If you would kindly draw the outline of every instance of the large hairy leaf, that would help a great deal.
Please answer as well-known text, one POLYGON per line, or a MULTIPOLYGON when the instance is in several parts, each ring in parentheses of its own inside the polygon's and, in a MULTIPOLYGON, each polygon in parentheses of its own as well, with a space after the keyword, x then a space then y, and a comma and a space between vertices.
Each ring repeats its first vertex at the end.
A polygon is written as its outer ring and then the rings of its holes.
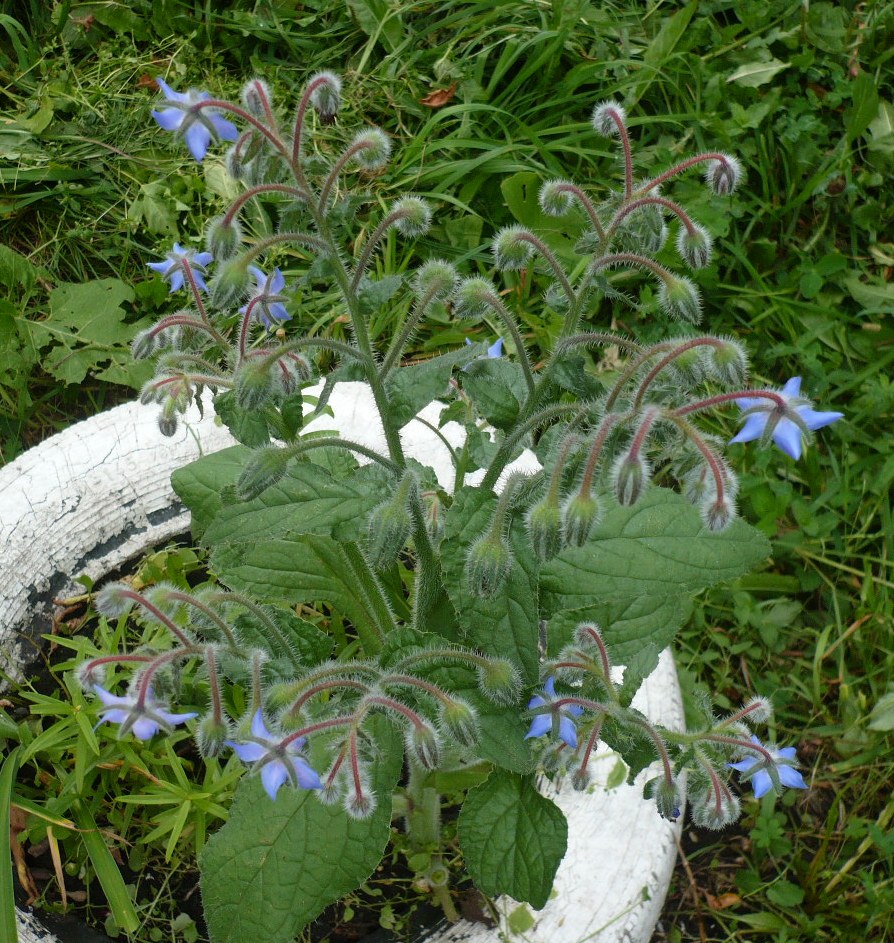
POLYGON ((323 806, 312 793, 283 786, 274 802, 265 793, 258 776, 246 776, 239 787, 227 823, 209 840, 200 858, 202 896, 207 922, 213 943, 245 943, 252 940, 267 943, 290 943, 305 925, 316 917, 324 908, 365 881, 380 861, 390 833, 391 795, 401 769, 403 754, 400 738, 384 718, 376 718, 368 725, 377 745, 370 780, 379 802, 371 817, 361 821, 351 819, 339 805, 323 806))
POLYGON ((171 480, 175 492, 192 513, 191 528, 194 536, 200 538, 223 505, 221 493, 224 488, 235 484, 247 459, 251 454, 251 450, 240 444, 205 456, 173 472, 171 480))
POLYGON ((533 777, 495 770, 483 784, 470 791, 460 813, 458 824, 460 843, 466 865, 477 886, 485 893, 493 896, 505 893, 540 910, 548 901, 556 871, 567 849, 567 822, 564 815, 556 805, 537 791, 533 777))
POLYGON ((447 590, 456 611, 463 636, 462 641, 489 654, 512 659, 522 670, 527 681, 536 681, 538 674, 538 642, 539 636, 536 570, 531 551, 521 533, 513 537, 513 565, 504 586, 494 597, 485 599, 477 597, 470 592, 465 575, 465 562, 469 548, 486 530, 492 519, 496 500, 493 494, 470 488, 458 490, 446 518, 446 534, 441 546, 442 566, 447 590))

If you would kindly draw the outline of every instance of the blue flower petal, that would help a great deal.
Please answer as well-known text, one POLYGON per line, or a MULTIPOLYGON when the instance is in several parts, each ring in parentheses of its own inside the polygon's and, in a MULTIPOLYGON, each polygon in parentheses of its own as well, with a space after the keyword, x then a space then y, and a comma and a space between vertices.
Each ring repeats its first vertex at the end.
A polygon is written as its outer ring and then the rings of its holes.
POLYGON ((210 120, 215 132, 220 139, 228 141, 234 141, 238 139, 239 135, 238 128, 230 121, 217 114, 212 112, 209 116, 210 120))
POLYGON ((839 412, 818 412, 809 407, 802 407, 796 411, 811 431, 815 431, 843 418, 844 414, 839 412))
POLYGON ((754 791, 755 798, 760 800, 772 787, 772 781, 768 772, 762 769, 755 773, 751 780, 754 791))
POLYGON ((782 785, 791 788, 807 789, 807 785, 801 773, 792 767, 780 765, 778 769, 779 778, 782 785))
POLYGON ((549 733, 552 729, 552 721, 549 714, 539 714, 532 721, 529 731, 526 735, 525 739, 543 736, 549 733))
POLYGON ((198 121, 193 121, 184 133, 184 138, 191 153, 197 162, 201 162, 206 154, 209 145, 211 141, 211 133, 205 125, 198 121))
POLYGON ((576 749, 577 745, 577 733, 574 721, 569 717, 561 715, 559 723, 559 738, 565 742, 571 749, 576 749))
POLYGON ((786 382, 781 391, 782 395, 787 398, 795 398, 800 395, 801 381, 801 377, 794 377, 786 382))
POLYGON ((259 739, 272 740, 272 735, 266 727, 264 723, 262 711, 258 709, 253 717, 251 725, 251 731, 252 735, 259 739))
POLYGON ((173 90, 161 77, 156 77, 156 83, 169 101, 174 101, 182 103, 190 103, 190 96, 185 93, 179 93, 173 90))
POLYGON ((151 110, 152 116, 163 130, 170 131, 174 131, 178 130, 183 122, 185 114, 184 110, 173 108, 168 108, 161 111, 151 110))
POLYGON ((786 454, 795 460, 800 459, 802 452, 802 432, 794 423, 787 419, 781 419, 773 431, 772 438, 776 445, 786 454))
POLYGON ((305 789, 322 789, 323 785, 317 772, 303 759, 295 756, 292 760, 292 764, 296 774, 299 785, 305 789))
POLYGON ((763 433, 767 423, 768 417, 766 413, 755 413, 748 416, 743 427, 736 436, 730 440, 730 444, 737 443, 746 443, 760 438, 763 433))
POLYGON ((271 799, 275 801, 278 790, 288 778, 288 772, 283 762, 278 760, 274 760, 264 765, 261 769, 261 779, 264 787, 271 799))
POLYGON ((224 743, 232 748, 238 757, 246 763, 251 763, 256 762, 267 754, 267 749, 261 744, 252 742, 246 743, 241 743, 229 740, 224 743))

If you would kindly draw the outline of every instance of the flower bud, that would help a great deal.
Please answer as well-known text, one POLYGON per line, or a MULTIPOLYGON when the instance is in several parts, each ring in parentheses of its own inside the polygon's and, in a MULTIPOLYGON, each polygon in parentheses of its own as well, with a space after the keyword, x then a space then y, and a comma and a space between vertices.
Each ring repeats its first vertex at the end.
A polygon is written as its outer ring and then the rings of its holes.
POLYGON ((717 532, 725 530, 735 518, 736 514, 735 503, 730 495, 726 494, 719 498, 715 496, 703 503, 700 508, 701 518, 710 531, 717 532))
POLYGON ((345 797, 343 806, 347 814, 353 819, 362 820, 369 818, 375 810, 377 803, 376 795, 367 782, 364 782, 360 791, 349 791, 345 797))
POLYGON ((544 302, 556 312, 563 313, 567 311, 570 304, 568 296, 559 283, 553 282, 547 288, 544 293, 544 302))
POLYGON ((675 821, 680 817, 683 800, 677 784, 673 781, 669 782, 662 776, 645 783, 644 791, 645 797, 654 799, 660 816, 671 821, 675 821))
POLYGON ((445 516, 442 504, 436 494, 427 501, 426 516, 426 528, 432 541, 436 546, 440 543, 444 536, 446 528, 445 516))
POLYGON ((473 709, 463 701, 453 700, 441 707, 440 722, 446 734, 461 745, 470 748, 474 747, 478 744, 479 732, 477 718, 473 709))
POLYGON ((166 437, 171 437, 175 435, 178 429, 179 421, 173 409, 174 401, 170 399, 164 406, 162 411, 158 414, 157 423, 160 434, 166 437))
POLYGON ((742 345, 731 338, 723 338, 723 346, 703 348, 703 360, 704 366, 709 375, 725 386, 739 387, 746 382, 748 371, 748 362, 747 353, 742 345))
POLYGON ((521 678, 518 671, 511 661, 507 659, 490 659, 478 667, 477 674, 478 685, 485 697, 497 704, 512 704, 517 703, 521 687, 521 678))
POLYGON ((620 456, 613 467, 612 474, 614 491, 619 504, 629 506, 636 503, 649 483, 651 476, 651 471, 645 458, 640 454, 633 455, 627 453, 620 456))
POLYGON ((743 714, 748 722, 766 724, 771 722, 773 715, 773 709, 771 701, 764 697, 752 697, 744 706, 741 712, 736 712, 743 714))
POLYGON ((255 449, 245 464, 236 485, 236 491, 240 500, 248 501, 257 497, 264 491, 278 482, 284 477, 291 455, 289 450, 271 446, 255 449))
POLYGON ((154 329, 150 328, 139 332, 133 339, 131 343, 131 350, 133 358, 137 360, 149 358, 158 348, 158 334, 163 332, 154 332, 154 329))
POLYGON ((372 127, 358 133, 353 140, 350 148, 354 162, 363 170, 372 171, 380 169, 387 163, 391 150, 391 143, 386 134, 380 128, 372 127))
POLYGON ((558 505, 545 498, 530 508, 527 517, 527 526, 535 554, 540 562, 546 562, 554 557, 562 550, 564 543, 562 512, 558 505))
POLYGON ((634 251, 647 255, 654 255, 662 249, 668 237, 668 229, 661 208, 654 204, 648 204, 638 208, 623 218, 618 235, 623 245, 634 251))
POLYGON ((659 303, 663 311, 676 319, 696 324, 701 318, 701 301, 699 292, 695 285, 687 278, 680 276, 671 276, 666 280, 662 281, 659 291, 659 303))
POLYGON ((259 358, 252 358, 242 362, 236 374, 235 399, 238 406, 243 409, 256 410, 270 403, 275 397, 275 378, 269 365, 259 358))
POLYGON ((407 739, 408 753, 415 758, 422 767, 429 770, 435 769, 440 761, 440 744, 436 732, 428 725, 418 726, 414 725, 408 734, 407 739))
POLYGON ((691 800, 690 813, 692 821, 696 826, 713 830, 720 830, 737 821, 741 811, 739 799, 728 789, 721 791, 718 796, 711 788, 693 794, 691 800))
POLYGON ((244 297, 248 288, 249 276, 246 263, 237 256, 219 264, 210 289, 210 302, 212 306, 220 310, 232 307, 244 297))
POLYGON ((533 236, 526 228, 519 226, 509 226, 500 230, 493 239, 492 250, 496 267, 501 270, 519 270, 526 267, 530 262, 534 254, 535 248, 525 236, 533 236))
POLYGON ((719 159, 713 159, 709 161, 705 172, 705 180, 712 191, 718 195, 727 195, 733 192, 741 179, 743 171, 738 159, 730 155, 721 155, 719 159))
POLYGON ((199 723, 196 730, 196 739, 199 751, 202 757, 206 759, 219 756, 223 750, 226 740, 230 739, 232 732, 226 720, 222 719, 216 720, 212 714, 207 714, 199 723))
POLYGON ((342 85, 341 80, 337 75, 327 70, 316 73, 310 79, 308 85, 316 85, 310 96, 311 104, 324 123, 330 122, 338 112, 340 107, 340 94, 342 85))
POLYGON ((576 769, 572 776, 571 780, 572 788, 576 791, 581 792, 585 791, 589 788, 591 781, 591 776, 588 767, 584 766, 576 769))
POLYGON ((456 292, 454 306, 457 317, 465 319, 478 319, 488 311, 490 306, 487 299, 495 294, 495 288, 492 282, 484 278, 473 277, 461 280, 456 292))
POLYGON ((113 618, 119 617, 127 613, 133 608, 135 601, 124 593, 132 592, 131 587, 122 582, 114 582, 106 585, 97 593, 94 599, 95 608, 103 615, 113 618))
POLYGON ((595 130, 603 136, 620 136, 620 131, 619 125, 624 126, 626 122, 626 112, 622 105, 614 101, 606 101, 596 105, 592 114, 592 123, 595 130))
POLYGON ((599 519, 601 512, 598 502, 590 495, 585 495, 578 493, 571 496, 566 502, 563 509, 563 516, 564 538, 567 546, 578 547, 582 546, 586 543, 593 528, 599 519))
POLYGON ((238 217, 234 215, 228 222, 225 216, 219 216, 209 222, 206 237, 206 244, 209 251, 220 261, 230 258, 237 252, 241 245, 243 233, 238 217))
POLYGON ((241 92, 241 98, 246 110, 256 118, 266 118, 271 98, 269 87, 261 78, 254 78, 244 85, 241 92))
POLYGON ((435 300, 445 300, 453 294, 458 278, 456 270, 451 263, 436 258, 425 263, 417 269, 413 282, 413 289, 418 298, 430 294, 435 300))
POLYGON ((700 269, 707 265, 710 260, 712 248, 712 237, 706 229, 699 224, 693 224, 692 231, 681 225, 677 238, 676 245, 679 253, 688 266, 694 269, 700 269))
POLYGON ((540 208, 547 215, 557 217, 567 214, 570 210, 574 202, 574 195, 566 189, 570 185, 568 181, 556 179, 545 182, 541 187, 538 197, 540 208))
POLYGON ((399 495, 379 505, 370 513, 367 532, 367 556, 370 563, 375 569, 382 570, 392 564, 406 544, 410 534, 412 523, 405 496, 401 501, 399 495))
POLYGON ((470 592, 474 595, 483 598, 491 598, 501 589, 509 575, 512 565, 512 554, 508 543, 504 538, 485 535, 477 540, 469 550, 465 566, 465 574, 470 592))
POLYGON ((403 235, 415 238, 423 235, 430 229, 432 214, 431 207, 426 201, 416 196, 406 196, 394 202, 389 215, 401 214, 393 223, 394 228, 403 235))
POLYGON ((236 145, 228 150, 225 156, 225 164, 227 172, 233 180, 240 181, 245 179, 247 161, 243 150, 236 145))

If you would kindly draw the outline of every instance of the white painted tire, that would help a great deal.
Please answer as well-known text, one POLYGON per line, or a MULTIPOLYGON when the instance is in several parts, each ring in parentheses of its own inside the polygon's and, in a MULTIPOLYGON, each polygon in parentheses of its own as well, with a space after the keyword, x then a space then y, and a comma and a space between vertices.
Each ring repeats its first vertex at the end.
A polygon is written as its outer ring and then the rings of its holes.
MULTIPOLYGON (((170 487, 170 472, 203 454, 233 444, 228 432, 215 423, 210 407, 202 419, 194 408, 171 439, 158 433, 155 409, 129 403, 75 425, 37 446, 0 471, 0 672, 15 679, 34 657, 40 638, 51 626, 53 597, 77 592, 73 577, 85 573, 95 579, 188 529, 189 517, 170 487)), ((524 936, 526 943, 645 943, 651 936, 669 885, 680 827, 660 819, 653 803, 642 799, 642 781, 656 774, 646 770, 634 785, 601 790, 617 760, 602 744, 593 762, 593 793, 573 793, 568 786, 558 794, 548 782, 543 788, 561 807, 569 818, 569 848, 556 878, 555 893, 524 936)), ((383 445, 380 427, 365 386, 351 383, 337 386, 330 401, 335 417, 319 417, 312 427, 338 429, 343 436, 373 447, 383 445)), ((633 702, 653 720, 669 727, 683 726, 682 701, 672 658, 667 651, 633 702)), ((452 485, 448 451, 427 426, 413 421, 401 432, 408 453, 434 467, 444 488, 452 485)), ((497 902, 502 924, 493 929, 463 921, 426 938, 426 943, 496 943, 511 936, 505 921, 517 904, 504 898, 497 902)), ((19 943, 59 943, 33 916, 17 912, 19 943)), ((451 423, 441 430, 454 445, 460 442, 461 428, 451 423)), ((436 424, 440 406, 434 403, 419 415, 436 424)), ((535 461, 529 452, 517 464, 528 467, 535 461)))

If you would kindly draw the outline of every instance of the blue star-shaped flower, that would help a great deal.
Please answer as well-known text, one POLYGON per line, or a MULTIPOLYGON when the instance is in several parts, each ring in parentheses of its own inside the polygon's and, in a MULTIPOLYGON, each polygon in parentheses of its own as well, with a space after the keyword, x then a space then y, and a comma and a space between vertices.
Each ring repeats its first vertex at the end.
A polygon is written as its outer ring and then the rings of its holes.
MULTIPOLYGON (((807 786, 800 772, 793 765, 797 760, 795 747, 777 748, 770 746, 764 747, 773 757, 773 765, 776 770, 781 785, 790 788, 806 789, 807 786), (785 761, 777 764, 778 760, 785 761)), ((743 773, 749 773, 756 765, 758 769, 749 777, 754 790, 755 798, 759 799, 773 788, 773 781, 767 769, 769 761, 758 756, 748 755, 742 761, 726 764, 731 768, 743 773)), ((762 746, 757 737, 752 737, 752 742, 758 746, 762 746)))
MULTIPOLYGON (((252 316, 269 329, 276 322, 290 320, 291 316, 282 302, 286 300, 282 293, 285 287, 285 278, 277 267, 270 276, 254 266, 249 266, 248 270, 255 277, 256 285, 251 299, 255 302, 252 309, 252 316)), ((248 304, 240 308, 240 313, 246 313, 248 304)))
POLYGON ((282 747, 265 726, 261 712, 259 709, 252 719, 250 740, 244 743, 225 741, 245 763, 253 763, 259 768, 263 786, 271 799, 275 800, 278 790, 288 780, 303 789, 322 789, 323 785, 317 773, 300 754, 306 743, 304 736, 282 747))
POLYGON ((169 281, 171 293, 182 288, 185 280, 185 266, 189 266, 198 289, 208 291, 204 279, 207 266, 214 260, 211 252, 196 252, 191 249, 184 249, 176 242, 172 250, 167 253, 166 257, 163 261, 146 263, 148 267, 169 281))
POLYGON ((745 413, 745 425, 729 443, 745 443, 769 435, 780 449, 795 460, 801 457, 803 446, 803 428, 789 416, 795 415, 807 430, 815 431, 834 422, 843 417, 841 412, 819 412, 814 410, 808 401, 800 396, 801 377, 794 377, 787 382, 779 393, 786 403, 785 407, 780 407, 767 398, 746 397, 735 400, 737 404, 745 413))
POLYGON ((578 705, 570 704, 556 708, 552 706, 554 701, 558 699, 555 690, 555 678, 551 675, 545 682, 543 695, 536 695, 529 700, 528 709, 550 707, 550 712, 538 713, 534 718, 526 738, 541 737, 553 731, 554 717, 558 715, 558 737, 574 750, 577 746, 577 732, 575 719, 583 714, 583 708, 578 705))
MULTIPOLYGON (((503 355, 503 338, 499 338, 488 348, 486 356, 489 359, 497 359, 503 355)), ((467 337, 465 340, 466 345, 470 347, 473 343, 472 340, 467 337)))
POLYGON ((137 738, 144 741, 149 740, 160 729, 170 732, 174 726, 198 716, 195 712, 177 714, 169 712, 155 700, 150 688, 142 704, 139 704, 137 695, 115 696, 101 686, 94 684, 93 689, 104 705, 100 712, 100 723, 107 722, 122 724, 120 733, 132 731, 137 738))
POLYGON ((237 127, 231 122, 209 108, 196 110, 196 104, 211 98, 210 94, 192 89, 184 93, 175 92, 162 78, 157 78, 156 82, 162 91, 169 106, 160 111, 154 110, 151 113, 161 128, 165 130, 179 133, 183 136, 192 155, 198 162, 203 160, 212 138, 234 141, 240 136, 237 127))

